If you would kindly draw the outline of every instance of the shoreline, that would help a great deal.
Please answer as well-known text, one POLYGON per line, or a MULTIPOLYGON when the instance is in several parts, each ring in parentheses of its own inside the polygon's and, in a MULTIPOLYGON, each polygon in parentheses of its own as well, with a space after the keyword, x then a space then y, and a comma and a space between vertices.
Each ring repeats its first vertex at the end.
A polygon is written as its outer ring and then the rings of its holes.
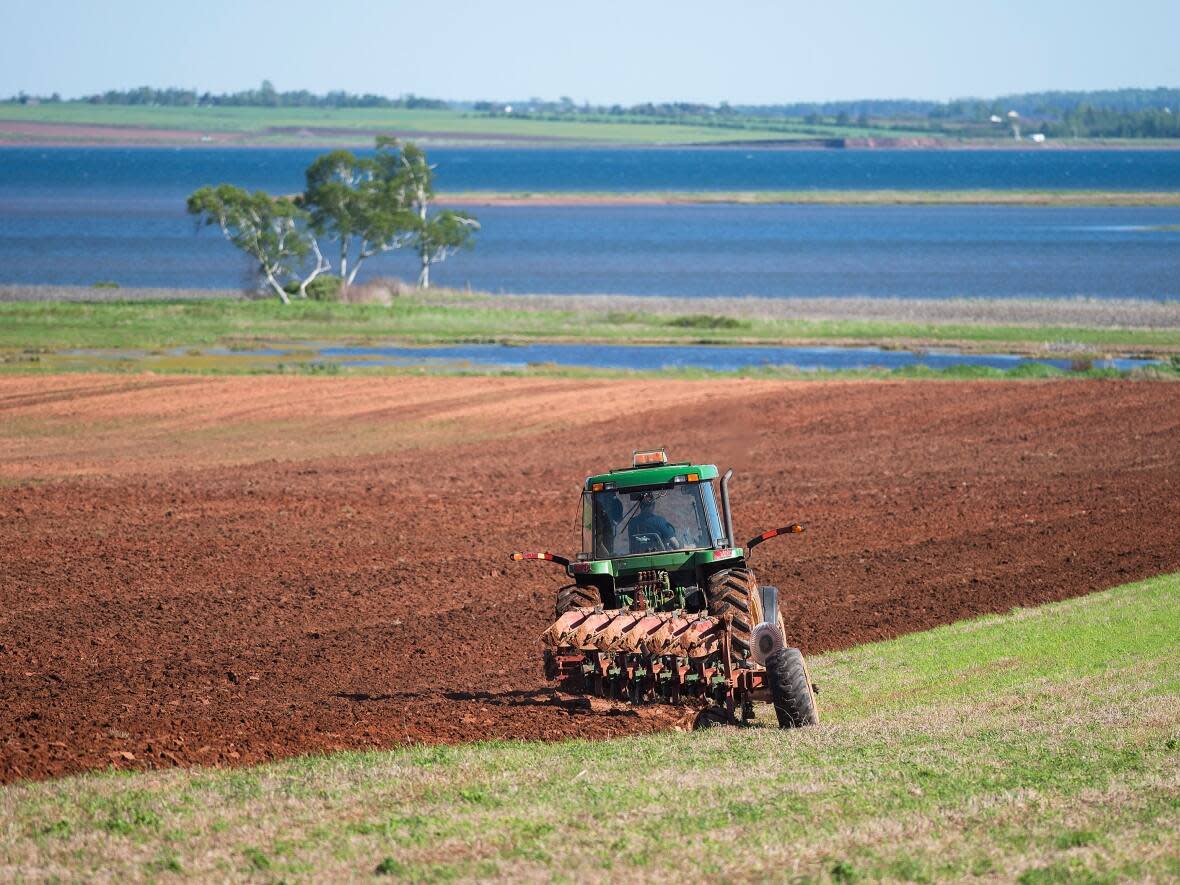
POLYGON ((734 204, 742 205, 975 206, 1151 207, 1180 206, 1180 191, 1018 190, 983 189, 979 190, 935 190, 857 189, 853 190, 633 191, 629 192, 577 191, 472 191, 440 192, 436 197, 439 204, 462 206, 599 206, 606 207, 734 204))
POLYGON ((0 150, 9 148, 174 149, 371 149, 376 135, 388 135, 428 147, 464 147, 476 149, 513 147, 529 149, 638 150, 650 151, 681 150, 740 151, 744 152, 821 151, 866 152, 880 151, 935 152, 985 151, 992 152, 1046 152, 1099 151, 1103 152, 1180 151, 1180 141, 1164 141, 1140 144, 1093 142, 1046 145, 962 141, 955 142, 825 145, 803 140, 794 141, 759 140, 732 142, 710 141, 627 142, 554 136, 548 137, 488 135, 465 136, 461 133, 398 132, 363 133, 357 136, 329 136, 298 139, 278 135, 272 140, 262 138, 201 140, 201 133, 187 133, 175 139, 146 137, 125 139, 73 138, 27 138, 0 130, 0 150))

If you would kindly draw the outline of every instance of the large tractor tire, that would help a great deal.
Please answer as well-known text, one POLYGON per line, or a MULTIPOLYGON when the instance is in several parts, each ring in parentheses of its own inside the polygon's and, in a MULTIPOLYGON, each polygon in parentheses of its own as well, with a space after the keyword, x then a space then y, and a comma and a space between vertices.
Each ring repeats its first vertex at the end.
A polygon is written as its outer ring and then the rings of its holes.
POLYGON ((602 604, 601 594, 597 587, 591 586, 580 586, 576 584, 561 587, 558 591, 555 609, 555 617, 559 618, 568 611, 577 608, 593 608, 602 604))
POLYGON ((818 715, 810 677, 803 657, 799 649, 787 647, 771 655, 766 662, 768 680, 776 715, 780 728, 792 728, 818 724, 818 715))
POLYGON ((732 568, 715 573, 709 580, 707 589, 708 615, 718 618, 731 617, 732 654, 737 658, 749 657, 752 628, 761 622, 761 605, 753 572, 744 568, 732 568))

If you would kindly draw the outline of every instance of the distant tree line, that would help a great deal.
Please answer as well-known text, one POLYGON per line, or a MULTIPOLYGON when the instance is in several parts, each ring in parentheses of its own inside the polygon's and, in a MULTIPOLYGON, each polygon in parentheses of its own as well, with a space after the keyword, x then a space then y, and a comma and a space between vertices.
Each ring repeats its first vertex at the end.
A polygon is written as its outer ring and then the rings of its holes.
MULTIPOLYGON (((144 86, 128 90, 113 90, 86 96, 76 100, 87 104, 110 105, 198 107, 203 106, 246 107, 380 108, 410 108, 445 109, 449 107, 447 102, 437 99, 423 98, 410 94, 394 98, 369 93, 354 94, 343 91, 332 91, 325 94, 316 94, 306 90, 278 91, 269 80, 265 80, 259 88, 219 94, 180 88, 156 88, 144 86)), ((22 93, 9 100, 25 103, 30 101, 51 102, 62 100, 57 93, 47 99, 22 93)))
POLYGON ((262 191, 249 192, 230 184, 202 187, 188 197, 187 209, 200 226, 216 226, 226 239, 253 259, 264 284, 286 304, 293 293, 301 298, 352 284, 367 258, 400 248, 412 248, 419 260, 418 286, 428 289, 430 267, 471 244, 480 223, 470 215, 450 210, 433 211, 433 167, 418 146, 380 136, 374 156, 362 157, 341 149, 317 157, 305 172, 305 191, 293 196, 272 196, 262 191), (329 288, 314 286, 334 269, 338 272, 329 288))
POLYGON ((818 136, 832 136, 831 126, 885 129, 904 128, 964 136, 995 136, 993 117, 1007 120, 1009 111, 1016 111, 1029 131, 1037 130, 1053 137, 1176 137, 1177 118, 1180 114, 1180 89, 1155 88, 1092 91, 1031 93, 988 99, 960 99, 944 102, 913 100, 867 100, 767 105, 717 105, 677 102, 625 106, 578 104, 566 97, 554 102, 535 98, 522 102, 507 103, 480 101, 470 107, 478 113, 555 121, 659 123, 800 133, 800 122, 818 136))
POLYGON ((1180 138, 1180 108, 1163 110, 1120 111, 1085 105, 1065 112, 1059 120, 1041 122, 1040 128, 1047 136, 1061 138, 1180 138))

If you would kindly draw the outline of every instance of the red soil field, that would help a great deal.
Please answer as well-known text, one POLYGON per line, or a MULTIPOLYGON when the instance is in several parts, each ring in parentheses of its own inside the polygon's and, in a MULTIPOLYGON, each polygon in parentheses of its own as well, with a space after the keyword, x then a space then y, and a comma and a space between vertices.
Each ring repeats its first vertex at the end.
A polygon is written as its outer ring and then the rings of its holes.
POLYGON ((797 518, 808 533, 766 543, 753 556, 760 577, 779 586, 792 641, 809 655, 993 611, 1070 597, 1180 567, 1180 387, 1162 382, 796 382, 389 377, 355 378, 86 376, 0 377, 0 781, 47 777, 94 768, 241 764, 306 752, 496 738, 602 737, 685 725, 679 711, 598 709, 551 694, 540 676, 538 640, 564 575, 550 564, 508 562, 513 548, 576 553, 578 484, 587 473, 627 463, 634 447, 667 444, 672 455, 735 467, 733 497, 739 537, 797 518))

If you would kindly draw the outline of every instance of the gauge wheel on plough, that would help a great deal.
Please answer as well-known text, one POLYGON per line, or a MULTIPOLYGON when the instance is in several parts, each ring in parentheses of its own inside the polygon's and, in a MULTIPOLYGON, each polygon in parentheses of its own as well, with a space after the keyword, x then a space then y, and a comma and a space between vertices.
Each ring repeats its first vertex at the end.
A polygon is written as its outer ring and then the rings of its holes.
POLYGON ((788 647, 775 652, 766 660, 767 678, 778 723, 781 728, 794 728, 817 724, 818 717, 813 688, 805 660, 797 648, 788 647))

